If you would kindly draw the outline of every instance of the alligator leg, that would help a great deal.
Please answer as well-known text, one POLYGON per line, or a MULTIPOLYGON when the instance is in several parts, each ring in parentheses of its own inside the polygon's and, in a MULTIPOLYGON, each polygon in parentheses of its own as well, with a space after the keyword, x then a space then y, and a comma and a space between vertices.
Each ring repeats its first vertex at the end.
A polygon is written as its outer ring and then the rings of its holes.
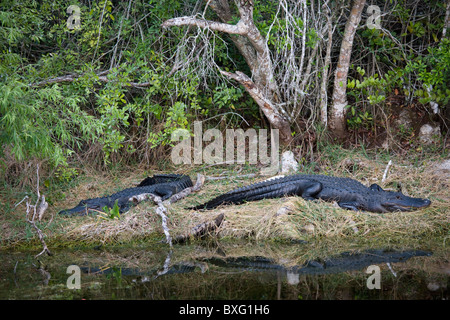
POLYGON ((322 184, 319 182, 307 180, 301 181, 300 188, 301 193, 297 194, 300 195, 303 199, 308 200, 314 200, 318 199, 317 195, 321 192, 322 188, 322 184))
POLYGON ((339 207, 346 209, 352 210, 355 211, 359 211, 358 207, 356 202, 338 202, 339 207))
POLYGON ((174 191, 176 190, 172 187, 162 186, 156 188, 154 193, 159 196, 160 196, 162 200, 165 200, 171 197, 175 192, 174 191))
POLYGON ((374 184, 370 185, 369 189, 375 191, 385 191, 377 184, 374 184))

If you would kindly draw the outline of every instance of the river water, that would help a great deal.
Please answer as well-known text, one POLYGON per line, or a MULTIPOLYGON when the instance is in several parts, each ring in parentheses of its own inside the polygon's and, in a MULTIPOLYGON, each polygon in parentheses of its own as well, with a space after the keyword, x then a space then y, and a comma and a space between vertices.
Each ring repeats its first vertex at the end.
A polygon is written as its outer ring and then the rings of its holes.
POLYGON ((164 245, 119 248, 63 249, 55 251, 53 257, 43 256, 35 258, 36 252, 16 251, 0 252, 0 299, 34 299, 57 300, 82 299, 109 300, 113 299, 194 300, 224 299, 229 300, 296 300, 379 299, 383 300, 400 299, 427 299, 437 300, 448 299, 448 292, 450 268, 447 252, 425 250, 388 250, 384 249, 350 250, 327 256, 298 244, 289 245, 244 243, 223 245, 213 244, 177 245, 172 248, 164 245))

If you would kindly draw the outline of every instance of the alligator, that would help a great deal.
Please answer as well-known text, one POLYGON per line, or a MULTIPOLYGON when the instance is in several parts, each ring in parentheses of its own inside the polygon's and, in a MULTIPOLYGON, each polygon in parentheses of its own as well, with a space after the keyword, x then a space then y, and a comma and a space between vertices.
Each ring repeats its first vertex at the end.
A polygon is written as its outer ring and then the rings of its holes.
POLYGON ((161 197, 162 200, 166 200, 173 195, 189 187, 194 186, 189 176, 176 174, 162 174, 145 178, 140 184, 135 187, 128 188, 108 196, 89 199, 80 201, 78 205, 73 208, 60 211, 59 214, 64 215, 75 215, 73 214, 86 215, 91 210, 101 210, 105 207, 113 208, 116 201, 119 208, 119 212, 122 213, 128 211, 133 204, 130 200, 131 197, 143 194, 151 193, 161 197))
POLYGON ((391 263, 404 262, 409 259, 414 257, 423 256, 427 257, 432 255, 431 251, 416 250, 394 251, 379 249, 372 249, 360 252, 344 252, 338 255, 323 259, 308 260, 302 265, 285 266, 268 257, 260 256, 244 256, 223 258, 219 257, 204 258, 202 261, 222 268, 232 268, 253 271, 267 272, 268 271, 282 271, 297 274, 305 274, 314 275, 339 273, 354 270, 359 270, 370 265, 377 265, 383 263, 391 263))
POLYGON ((432 202, 427 199, 415 198, 407 196, 399 192, 388 191, 384 190, 377 184, 373 184, 369 187, 364 186, 363 184, 350 178, 335 177, 322 175, 314 175, 298 174, 282 177, 269 179, 255 184, 236 189, 215 198, 207 202, 188 209, 195 210, 213 209, 221 205, 234 204, 240 204, 246 202, 272 198, 278 198, 286 196, 300 196, 306 200, 314 200, 321 199, 327 201, 336 201, 341 208, 357 211, 367 211, 381 213, 399 211, 408 211, 429 206, 432 202))
POLYGON ((428 257, 434 254, 430 251, 418 250, 411 250, 397 251, 382 249, 370 249, 359 252, 357 251, 352 251, 345 252, 325 258, 311 259, 300 265, 282 264, 274 259, 264 256, 248 256, 226 257, 215 255, 208 257, 194 258, 194 261, 182 261, 176 264, 165 264, 168 260, 166 259, 164 266, 150 264, 146 265, 147 270, 143 270, 133 267, 112 267, 82 266, 80 270, 84 273, 95 274, 112 274, 118 272, 123 276, 146 276, 155 275, 151 277, 146 278, 155 280, 158 276, 192 273, 199 269, 202 273, 206 270, 222 271, 239 270, 268 273, 275 272, 279 275, 283 273, 313 275, 334 274, 348 271, 361 270, 370 265, 378 265, 384 263, 399 263, 404 262, 414 257, 428 257))

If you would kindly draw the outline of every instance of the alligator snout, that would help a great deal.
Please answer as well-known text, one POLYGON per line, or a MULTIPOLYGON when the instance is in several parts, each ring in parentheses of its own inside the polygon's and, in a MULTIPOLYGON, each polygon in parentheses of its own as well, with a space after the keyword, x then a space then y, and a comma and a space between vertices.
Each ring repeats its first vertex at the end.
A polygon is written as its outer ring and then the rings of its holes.
POLYGON ((427 207, 431 205, 431 201, 429 199, 413 198, 408 197, 408 199, 405 199, 393 201, 389 201, 384 205, 387 210, 388 208, 388 211, 410 211, 414 209, 423 208, 427 207))
POLYGON ((422 199, 423 201, 423 207, 429 207, 427 206, 431 205, 431 201, 428 199, 422 199))

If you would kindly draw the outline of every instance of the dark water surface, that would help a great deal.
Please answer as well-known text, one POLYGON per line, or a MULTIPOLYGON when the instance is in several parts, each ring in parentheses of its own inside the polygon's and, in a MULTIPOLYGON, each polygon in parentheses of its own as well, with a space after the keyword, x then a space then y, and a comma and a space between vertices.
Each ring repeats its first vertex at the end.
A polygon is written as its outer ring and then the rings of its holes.
POLYGON ((273 245, 244 244, 246 245, 212 246, 190 245, 169 247, 163 246, 129 248, 71 249, 67 249, 54 252, 54 256, 34 258, 35 252, 0 252, 0 299, 43 299, 47 300, 62 299, 138 299, 205 300, 216 299, 239 300, 263 300, 293 299, 297 300, 338 299, 448 299, 450 265, 446 254, 422 250, 387 250, 379 249, 348 251, 325 257, 320 254, 315 255, 298 245, 273 245))

